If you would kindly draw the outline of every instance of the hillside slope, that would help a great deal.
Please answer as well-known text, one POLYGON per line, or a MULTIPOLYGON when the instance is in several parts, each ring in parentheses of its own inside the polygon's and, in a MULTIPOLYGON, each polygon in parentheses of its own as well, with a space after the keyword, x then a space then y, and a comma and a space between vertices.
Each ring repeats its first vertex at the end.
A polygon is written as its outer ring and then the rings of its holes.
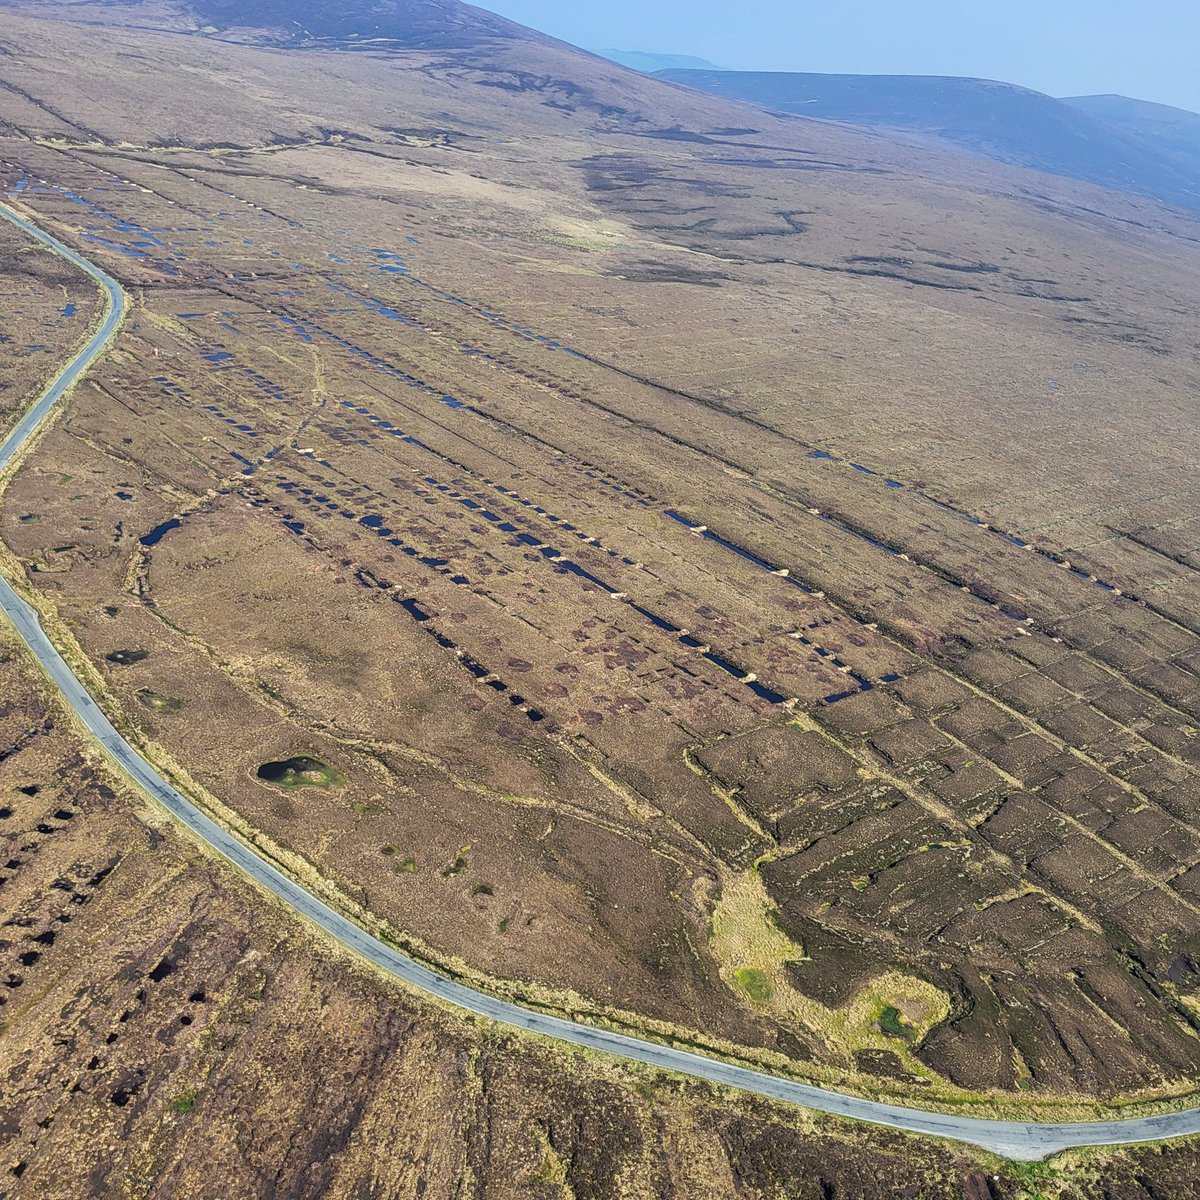
POLYGON ((1006 162, 1154 197, 1172 204, 1200 210, 1200 174, 1141 135, 1143 131, 1131 125, 1122 130, 1084 108, 1011 84, 955 77, 826 75, 822 74, 669 70, 656 73, 659 77, 717 95, 749 101, 779 111, 814 118, 906 131, 1006 162))
MULTIPOLYGON (((272 15, 241 8, 219 29, 185 6, 10 3, 0 6, 0 188, 14 205, 122 280, 134 305, 116 343, 7 483, 0 514, 6 559, 92 664, 101 701, 161 762, 309 884, 434 964, 545 1008, 645 1028, 841 1088, 913 1102, 1062 1115, 1119 1100, 1191 1099, 1200 1065, 1195 1026, 1200 956, 1200 581, 1194 474, 1200 216, 1146 198, 826 120, 808 121, 642 75, 463 8, 398 7, 387 44, 350 38, 377 20, 369 4, 321 43, 285 41, 272 15)), ((14 234, 3 246, 13 298, 0 341, 7 412, 53 371, 90 313, 14 234)), ((558 1170, 540 1141, 524 1157, 558 1170)))
POLYGON ((1156 145, 1163 150, 1184 156, 1189 170, 1200 178, 1200 114, 1169 106, 1116 95, 1097 95, 1065 98, 1063 102, 1098 119, 1102 120, 1149 144, 1156 145))
POLYGON ((497 42, 551 43, 552 39, 485 10, 454 0, 372 0, 368 3, 325 4, 320 0, 109 0, 39 0, 32 5, 16 0, 5 0, 0 7, 13 11, 37 11, 39 15, 106 27, 139 30, 159 28, 291 48, 326 46, 344 49, 465 49, 497 42))
POLYGON ((720 66, 707 60, 692 55, 660 53, 636 50, 609 49, 597 49, 595 53, 629 68, 648 73, 669 69, 724 70, 720 66))

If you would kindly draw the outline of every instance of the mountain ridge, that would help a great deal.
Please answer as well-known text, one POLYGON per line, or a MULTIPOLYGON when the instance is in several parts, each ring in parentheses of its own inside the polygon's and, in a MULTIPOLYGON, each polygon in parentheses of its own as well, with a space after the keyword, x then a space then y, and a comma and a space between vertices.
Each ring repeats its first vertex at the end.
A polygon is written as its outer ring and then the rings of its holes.
POLYGON ((1065 103, 1121 129, 1127 133, 1150 142, 1171 154, 1184 154, 1191 159, 1195 170, 1200 174, 1200 114, 1185 109, 1113 94, 1064 98, 1065 103))
POLYGON ((1120 127, 1077 106, 1027 88, 998 81, 951 76, 883 76, 774 72, 726 72, 667 70, 654 73, 657 78, 797 116, 895 130, 1012 165, 1027 167, 1150 197, 1193 210, 1200 210, 1200 156, 1194 163, 1138 132, 1120 127))
POLYGON ((691 69, 723 71, 728 69, 703 58, 693 55, 606 48, 593 50, 593 53, 624 66, 647 73, 668 69, 691 69))

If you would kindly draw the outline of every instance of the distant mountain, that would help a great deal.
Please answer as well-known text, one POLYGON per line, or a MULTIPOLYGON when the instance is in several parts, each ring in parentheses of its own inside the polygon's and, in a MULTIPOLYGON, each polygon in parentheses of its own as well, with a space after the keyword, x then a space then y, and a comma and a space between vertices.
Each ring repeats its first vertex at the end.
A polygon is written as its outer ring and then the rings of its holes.
POLYGON ((720 71, 726 70, 702 58, 689 55, 675 54, 663 54, 634 50, 600 49, 592 52, 598 55, 641 72, 650 73, 671 69, 688 69, 720 71))
POLYGON ((683 70, 659 70, 655 76, 707 92, 802 116, 905 131, 924 140, 934 140, 1005 162, 1150 196, 1175 205, 1200 210, 1200 117, 1183 113, 1197 124, 1163 118, 1162 114, 1182 111, 1108 97, 1066 102, 1015 85, 976 79, 928 76, 883 76, 683 70), (1090 109, 1104 107, 1121 116, 1120 121, 1090 109))
POLYGON ((1098 95, 1064 98, 1065 103, 1171 152, 1195 156, 1196 170, 1200 174, 1200 114, 1169 106, 1116 95, 1098 95))

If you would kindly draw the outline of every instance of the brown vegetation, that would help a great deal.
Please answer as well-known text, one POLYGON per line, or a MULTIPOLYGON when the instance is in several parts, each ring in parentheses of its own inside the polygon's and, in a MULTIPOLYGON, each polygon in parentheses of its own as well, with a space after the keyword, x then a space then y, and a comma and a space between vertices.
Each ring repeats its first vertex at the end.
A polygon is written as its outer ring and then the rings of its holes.
POLYGON ((288 53, 142 31, 136 105, 117 48, 133 35, 13 15, 1 110, 0 181, 23 210, 120 277, 136 301, 125 332, 6 490, 0 537, 25 564, 29 583, 102 674, 109 705, 225 812, 440 960, 516 993, 744 1047, 814 1078, 900 1095, 1088 1100, 1189 1094, 1197 1067, 1200 659, 1191 423, 1179 400, 1194 390, 1197 219, 1130 197, 767 115, 669 88, 549 44, 490 44, 486 52, 288 53), (298 756, 327 763, 345 784, 287 790, 258 779, 259 767, 298 756), (47 70, 59 55, 87 64, 86 88, 47 70), (254 79, 253 100, 219 80, 254 79))

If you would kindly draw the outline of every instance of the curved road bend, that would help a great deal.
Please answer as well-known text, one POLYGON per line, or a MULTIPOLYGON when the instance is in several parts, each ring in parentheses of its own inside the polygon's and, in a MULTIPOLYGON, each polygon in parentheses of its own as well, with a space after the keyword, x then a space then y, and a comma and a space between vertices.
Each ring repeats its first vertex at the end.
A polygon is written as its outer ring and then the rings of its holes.
MULTIPOLYGON (((123 772, 187 828, 282 902, 333 938, 412 987, 479 1016, 554 1039, 826 1113, 917 1134, 970 1143, 1012 1159, 1035 1161, 1071 1147, 1155 1141, 1200 1133, 1200 1108, 1124 1120, 1083 1123, 1045 1124, 979 1119, 900 1106, 846 1095, 645 1040, 548 1015, 484 993, 432 971, 368 933, 302 888, 221 827, 166 781, 108 720, 43 631, 36 613, 0 575, 0 606, 66 701, 123 772)), ((53 382, 0 448, 0 471, 29 440, 60 396, 105 349, 126 311, 125 295, 116 280, 0 203, 0 215, 83 270, 104 288, 110 309, 98 332, 53 382)))
POLYGON ((123 318, 126 306, 124 293, 120 285, 100 269, 0 203, 0 215, 66 259, 93 278, 103 289, 107 297, 106 315, 100 326, 83 349, 59 373, 0 446, 0 474, 6 469, 16 455, 31 438, 61 397, 103 351, 123 318))

